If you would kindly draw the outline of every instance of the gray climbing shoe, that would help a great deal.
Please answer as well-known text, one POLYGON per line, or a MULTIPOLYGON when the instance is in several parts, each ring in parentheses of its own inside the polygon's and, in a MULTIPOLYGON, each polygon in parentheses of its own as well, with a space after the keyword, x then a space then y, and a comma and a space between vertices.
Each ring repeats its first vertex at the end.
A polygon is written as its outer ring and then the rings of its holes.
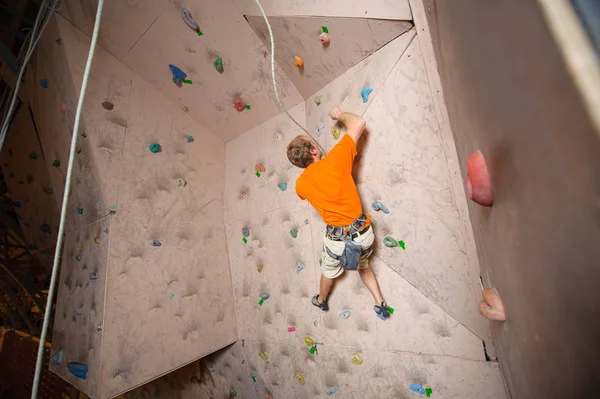
POLYGON ((318 301, 318 295, 317 293, 314 297, 313 295, 312 301, 311 301, 313 305, 319 308, 324 311, 328 311, 328 305, 326 301, 322 301, 320 304, 318 301))
POLYGON ((389 310, 385 302, 382 302, 381 305, 374 305, 374 310, 377 314, 383 316, 381 317, 388 318, 390 315, 389 310))

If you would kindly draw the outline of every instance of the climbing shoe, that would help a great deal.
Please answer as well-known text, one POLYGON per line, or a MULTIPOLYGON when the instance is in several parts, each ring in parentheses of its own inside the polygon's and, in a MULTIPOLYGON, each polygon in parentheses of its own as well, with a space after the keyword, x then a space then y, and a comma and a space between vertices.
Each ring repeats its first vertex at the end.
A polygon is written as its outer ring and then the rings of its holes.
POLYGON ((312 301, 311 301, 313 305, 319 308, 324 311, 328 311, 328 305, 326 301, 321 301, 323 302, 319 303, 318 298, 318 294, 314 295, 316 296, 313 296, 312 301))
POLYGON ((384 303, 386 302, 382 302, 381 305, 374 305, 374 310, 377 314, 383 316, 381 317, 388 318, 390 315, 390 313, 386 304, 384 303))

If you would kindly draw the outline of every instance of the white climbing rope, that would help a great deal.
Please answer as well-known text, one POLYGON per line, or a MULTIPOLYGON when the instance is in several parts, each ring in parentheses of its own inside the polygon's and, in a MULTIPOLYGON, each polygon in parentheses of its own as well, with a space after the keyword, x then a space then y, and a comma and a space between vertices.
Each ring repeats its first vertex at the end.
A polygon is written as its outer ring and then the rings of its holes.
POLYGON ((323 155, 325 155, 325 151, 314 137, 298 122, 289 114, 283 103, 279 97, 279 94, 277 88, 275 73, 275 59, 274 55, 275 51, 274 44, 274 38, 271 26, 266 15, 262 6, 259 0, 255 0, 262 14, 268 29, 271 45, 271 68, 272 78, 275 96, 277 104, 282 111, 299 127, 315 142, 321 151, 323 155))
POLYGON ((75 156, 81 114, 93 57, 98 37, 104 2, 104 0, 99 0, 95 20, 94 28, 87 60, 84 73, 76 111, 67 171, 61 211, 60 220, 53 265, 45 315, 39 343, 35 374, 32 389, 31 399, 36 399, 38 393, 45 348, 45 344, 49 323, 58 272, 58 266, 60 262, 60 253, 62 248, 68 202, 71 188, 71 182, 75 156))

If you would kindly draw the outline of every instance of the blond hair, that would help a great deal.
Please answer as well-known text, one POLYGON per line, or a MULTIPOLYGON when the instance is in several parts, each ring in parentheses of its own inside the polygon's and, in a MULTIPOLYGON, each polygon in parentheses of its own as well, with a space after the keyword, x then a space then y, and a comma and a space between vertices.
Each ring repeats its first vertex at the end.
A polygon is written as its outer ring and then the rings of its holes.
POLYGON ((301 168, 305 168, 313 163, 313 157, 310 151, 314 148, 312 143, 301 136, 297 136, 288 144, 287 151, 287 156, 290 162, 294 165, 301 168))

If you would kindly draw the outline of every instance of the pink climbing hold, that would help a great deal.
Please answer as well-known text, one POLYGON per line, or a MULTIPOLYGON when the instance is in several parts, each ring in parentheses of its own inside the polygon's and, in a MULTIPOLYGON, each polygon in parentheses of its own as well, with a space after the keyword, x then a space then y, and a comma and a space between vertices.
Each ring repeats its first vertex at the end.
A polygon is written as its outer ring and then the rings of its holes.
POLYGON ((295 326, 291 326, 289 327, 288 327, 287 331, 290 332, 295 332, 296 330, 295 326))
POLYGON ((324 32, 320 34, 319 38, 321 42, 324 46, 327 46, 330 42, 330 38, 328 34, 324 32))
POLYGON ((242 101, 241 97, 238 97, 233 103, 234 107, 238 112, 242 112, 245 108, 246 110, 246 104, 242 101))
POLYGON ((59 106, 59 110, 63 113, 66 113, 67 112, 67 108, 66 103, 65 105, 64 103, 59 106))
POLYGON ((479 309, 481 315, 486 318, 490 320, 499 321, 503 321, 506 319, 503 304, 501 299, 497 290, 492 288, 485 288, 483 291, 483 298, 480 302, 479 309))
POLYGON ((480 205, 487 206, 492 206, 494 201, 492 187, 486 163, 482 153, 478 150, 472 154, 468 159, 467 164, 468 171, 466 181, 466 186, 469 198, 480 205))

